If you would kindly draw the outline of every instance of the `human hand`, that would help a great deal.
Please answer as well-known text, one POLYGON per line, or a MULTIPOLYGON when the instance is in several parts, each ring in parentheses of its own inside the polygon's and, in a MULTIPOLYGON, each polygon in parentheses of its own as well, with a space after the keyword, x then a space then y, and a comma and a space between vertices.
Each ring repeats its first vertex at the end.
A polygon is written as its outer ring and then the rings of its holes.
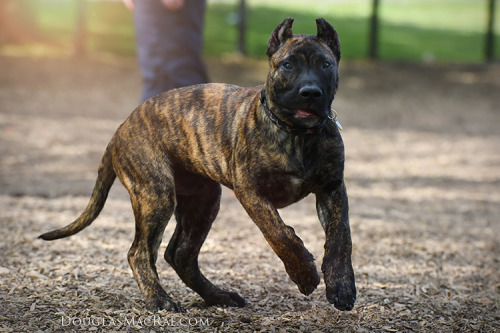
MULTIPOLYGON (((173 11, 177 11, 183 8, 185 0, 161 0, 162 4, 169 10, 173 11)), ((131 1, 133 0, 129 0, 131 1)))
POLYGON ((129 10, 133 10, 135 6, 134 5, 134 0, 122 0, 125 5, 129 10))

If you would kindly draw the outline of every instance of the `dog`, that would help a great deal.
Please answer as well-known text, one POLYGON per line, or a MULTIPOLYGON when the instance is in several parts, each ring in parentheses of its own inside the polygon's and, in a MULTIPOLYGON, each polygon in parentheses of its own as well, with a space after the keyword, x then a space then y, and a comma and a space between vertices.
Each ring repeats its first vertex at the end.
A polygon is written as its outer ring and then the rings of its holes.
POLYGON ((247 302, 237 293, 223 290, 211 283, 199 270, 198 255, 220 207, 221 184, 231 189, 283 263, 286 271, 301 293, 308 295, 316 289, 320 279, 313 257, 291 227, 284 223, 277 210, 300 200, 311 193, 315 193, 318 216, 326 234, 324 261, 321 266, 326 286, 326 299, 340 310, 352 310, 356 297, 355 279, 351 261, 352 245, 348 214, 348 199, 344 182, 344 145, 331 106, 339 84, 338 67, 341 56, 337 31, 323 19, 316 19, 317 35, 293 35, 292 30, 293 18, 287 18, 274 30, 268 42, 267 53, 270 68, 265 85, 249 88, 217 83, 196 85, 167 91, 144 102, 120 125, 107 147, 99 167, 97 180, 87 207, 80 217, 67 226, 40 236, 43 240, 53 240, 73 235, 90 225, 103 208, 110 188, 117 176, 129 192, 136 222, 136 234, 128 255, 128 261, 145 300, 146 309, 153 311, 164 309, 175 312, 184 311, 179 303, 173 300, 160 284, 155 264, 164 230, 173 213, 177 224, 164 256, 185 284, 200 295, 208 305, 243 307, 247 302))

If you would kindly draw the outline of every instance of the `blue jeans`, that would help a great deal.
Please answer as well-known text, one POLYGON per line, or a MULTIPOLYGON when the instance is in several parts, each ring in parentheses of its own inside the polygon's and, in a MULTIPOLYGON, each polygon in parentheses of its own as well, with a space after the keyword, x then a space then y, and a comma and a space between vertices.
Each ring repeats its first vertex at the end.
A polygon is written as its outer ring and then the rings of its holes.
POLYGON ((139 63, 144 82, 142 96, 142 102, 155 95, 164 91, 183 86, 208 82, 208 78, 202 58, 203 42, 203 26, 206 0, 186 0, 183 8, 178 11, 169 11, 161 4, 160 0, 137 0, 135 3, 134 18, 136 33, 136 44, 139 63))

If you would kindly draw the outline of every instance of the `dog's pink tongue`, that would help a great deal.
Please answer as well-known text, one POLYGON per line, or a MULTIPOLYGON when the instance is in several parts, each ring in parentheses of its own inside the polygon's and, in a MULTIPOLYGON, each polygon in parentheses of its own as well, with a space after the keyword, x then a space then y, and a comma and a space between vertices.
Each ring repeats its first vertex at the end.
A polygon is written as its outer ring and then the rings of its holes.
POLYGON ((304 110, 298 109, 296 113, 297 116, 305 117, 312 116, 313 114, 304 110))

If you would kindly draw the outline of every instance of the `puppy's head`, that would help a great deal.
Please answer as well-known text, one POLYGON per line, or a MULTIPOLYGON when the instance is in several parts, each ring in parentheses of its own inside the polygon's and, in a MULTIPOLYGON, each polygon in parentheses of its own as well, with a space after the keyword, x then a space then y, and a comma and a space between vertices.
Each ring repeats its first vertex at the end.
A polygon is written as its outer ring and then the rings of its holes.
POLYGON ((338 66, 340 59, 340 43, 335 29, 323 19, 316 19, 317 35, 293 35, 292 30, 293 18, 288 18, 279 24, 270 37, 266 53, 269 59, 270 69, 267 80, 267 94, 270 106, 274 112, 283 120, 294 125, 305 128, 311 128, 317 126, 329 115, 331 105, 338 86, 338 66))

